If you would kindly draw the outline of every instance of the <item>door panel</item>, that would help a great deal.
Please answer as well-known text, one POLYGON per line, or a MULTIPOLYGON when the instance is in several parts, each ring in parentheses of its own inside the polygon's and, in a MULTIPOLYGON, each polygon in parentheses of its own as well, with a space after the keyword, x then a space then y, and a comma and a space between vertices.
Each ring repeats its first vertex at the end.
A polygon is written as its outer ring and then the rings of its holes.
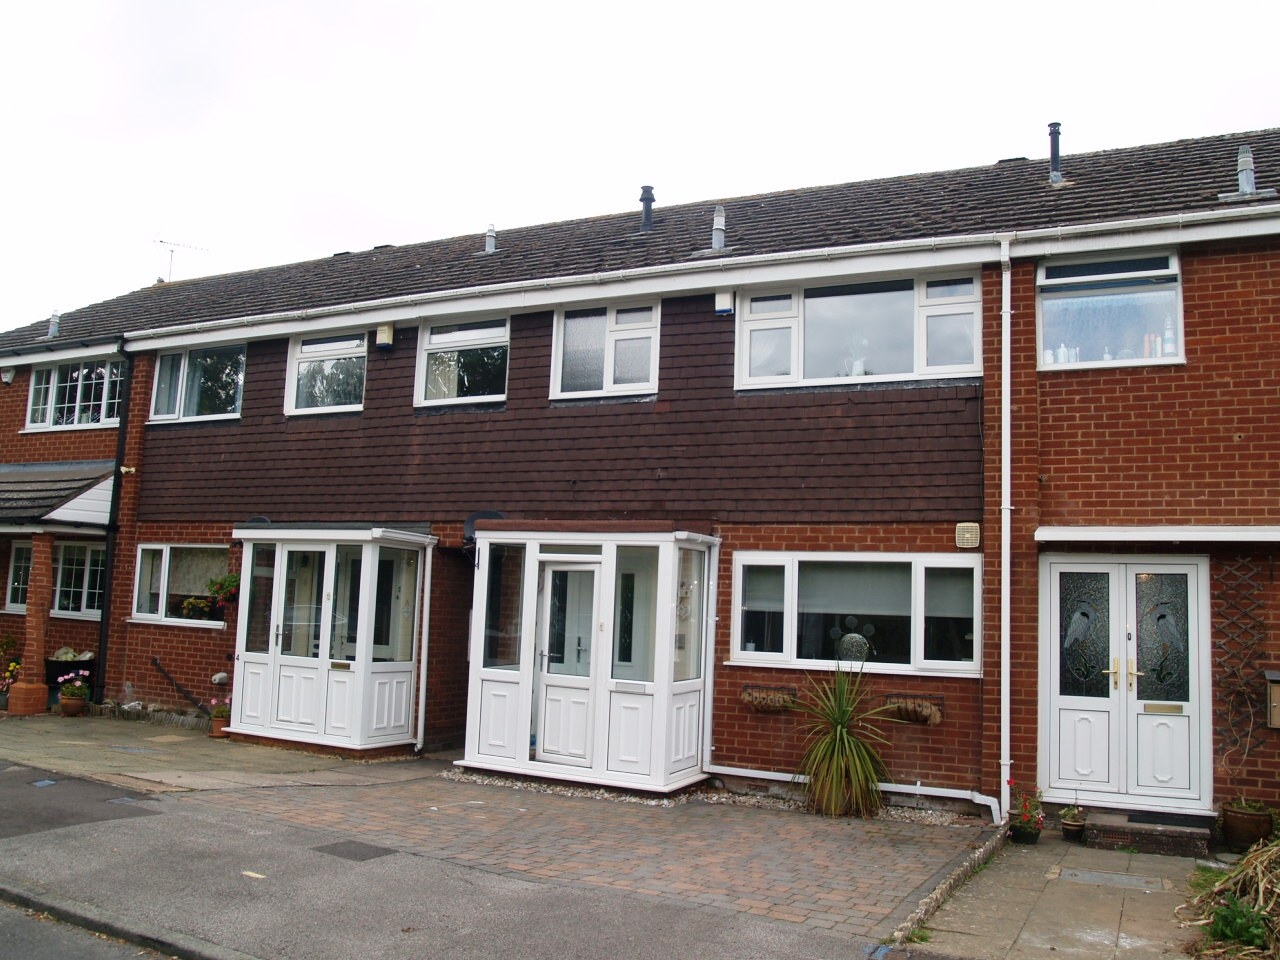
POLYGON ((541 604, 539 695, 534 696, 539 708, 535 755, 537 759, 583 766, 591 765, 593 697, 592 657, 597 621, 597 567, 588 565, 546 564, 543 571, 541 604))
POLYGON ((1207 655, 1201 596, 1207 580, 1201 564, 1152 561, 1084 563, 1062 561, 1049 563, 1050 787, 1138 797, 1195 800, 1202 797, 1201 751, 1204 738, 1201 675, 1207 655))

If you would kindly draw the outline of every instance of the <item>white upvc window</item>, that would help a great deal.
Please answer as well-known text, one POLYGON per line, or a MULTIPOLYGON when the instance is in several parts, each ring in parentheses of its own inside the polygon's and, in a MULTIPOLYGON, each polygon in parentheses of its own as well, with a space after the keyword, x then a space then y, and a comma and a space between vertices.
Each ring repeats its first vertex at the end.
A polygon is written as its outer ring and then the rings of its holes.
POLYGON ((5 601, 6 609, 13 612, 26 612, 28 591, 32 562, 32 543, 14 542, 10 549, 10 560, 5 601))
POLYGON ((414 399, 417 405, 439 405, 502 401, 506 396, 509 343, 509 327, 507 317, 477 320, 449 320, 424 323, 419 332, 420 346, 414 399))
POLYGON ((123 361, 106 357, 34 368, 31 376, 27 420, 27 429, 81 428, 95 426, 117 425, 119 421, 121 392, 123 380, 123 361))
POLYGON ((222 622, 224 612, 219 608, 217 599, 210 590, 210 582, 224 578, 228 571, 229 549, 225 547, 148 544, 139 547, 134 602, 134 616, 140 619, 222 622))
POLYGON ((975 675, 980 672, 980 601, 981 557, 967 554, 807 553, 740 551, 733 556, 735 618, 732 626, 733 662, 808 668, 862 667, 869 672, 975 675))
POLYGON ((237 344, 161 354, 157 361, 151 415, 152 420, 171 419, 207 419, 236 417, 240 412, 245 366, 245 345, 237 344))
POLYGON ((54 543, 53 562, 53 613, 71 616, 100 617, 103 603, 105 579, 105 546, 95 543, 68 543, 54 543))
POLYGON ((1185 363, 1180 275, 1177 255, 1167 251, 1113 254, 1089 259, 1047 260, 1039 265, 1037 281, 1039 326, 1038 357, 1040 370, 1185 363))
POLYGON ((327 413, 362 410, 366 368, 367 340, 365 332, 357 331, 310 337, 296 337, 291 341, 288 367, 285 414, 327 413))
POLYGON ((551 393, 552 398, 648 394, 657 392, 660 312, 657 304, 605 306, 557 311, 551 393))
POLYGON ((976 274, 960 272, 927 277, 866 281, 800 289, 745 292, 739 296, 736 376, 737 388, 840 384, 858 381, 886 381, 981 374, 980 327, 980 286, 976 274))

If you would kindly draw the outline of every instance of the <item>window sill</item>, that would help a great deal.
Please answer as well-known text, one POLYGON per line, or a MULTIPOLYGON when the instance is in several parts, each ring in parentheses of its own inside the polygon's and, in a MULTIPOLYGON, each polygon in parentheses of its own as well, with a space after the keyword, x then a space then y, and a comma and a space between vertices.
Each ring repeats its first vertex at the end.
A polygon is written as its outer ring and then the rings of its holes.
POLYGON ((501 404, 506 402, 507 396, 505 394, 492 396, 455 398, 435 400, 415 400, 414 407, 422 409, 432 409, 479 406, 489 406, 501 404))
POLYGON ((1047 364, 1041 363, 1037 364, 1037 372, 1042 373, 1061 371, 1121 369, 1140 367, 1163 366, 1185 366, 1187 362, 1185 357, 1177 356, 1175 357, 1145 357, 1119 360, 1084 362, 1070 362, 1047 364))
MULTIPOLYGON (((866 664, 861 668, 864 673, 899 676, 953 677, 979 679, 982 674, 977 664, 967 664, 962 667, 951 668, 933 665, 917 667, 906 664, 866 664)), ((757 659, 732 658, 722 661, 722 666, 761 668, 780 670, 811 672, 834 672, 837 668, 835 662, 808 661, 804 662, 757 659)), ((849 665, 844 665, 847 670, 849 665)))
POLYGON ((828 388, 856 388, 863 385, 880 387, 907 384, 927 384, 952 379, 982 379, 984 370, 980 367, 967 368, 949 368, 944 371, 917 373, 801 380, 797 379, 774 379, 751 381, 735 381, 734 391, 801 390, 828 388))
POLYGON ((310 416, 330 414, 357 413, 363 412, 363 404, 354 406, 340 406, 315 408, 287 409, 283 412, 289 417, 298 416, 310 416))
POLYGON ((225 414, 196 417, 150 417, 145 425, 202 423, 224 421, 232 421, 242 419, 239 412, 231 414, 225 414))
POLYGON ((119 420, 102 423, 95 423, 47 426, 33 426, 28 424, 19 432, 23 434, 39 434, 55 432, 68 432, 82 430, 119 429, 119 420))
POLYGON ((88 613, 52 610, 49 615, 52 618, 56 619, 75 620, 89 622, 100 622, 101 618, 101 614, 97 612, 88 613))
POLYGON ((125 621, 130 624, 155 626, 176 627, 187 627, 210 630, 226 630, 226 621, 209 621, 189 620, 173 618, 150 618, 134 616, 125 621))

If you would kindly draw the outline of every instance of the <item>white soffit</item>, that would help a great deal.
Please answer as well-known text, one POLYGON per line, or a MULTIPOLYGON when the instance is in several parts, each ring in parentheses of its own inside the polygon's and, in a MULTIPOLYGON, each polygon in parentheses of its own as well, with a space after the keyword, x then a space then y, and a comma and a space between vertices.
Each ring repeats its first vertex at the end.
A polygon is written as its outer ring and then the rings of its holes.
POLYGON ((1106 542, 1110 543, 1133 542, 1189 543, 1202 542, 1220 542, 1257 543, 1280 542, 1280 526, 1268 525, 1194 525, 1190 526, 1070 526, 1038 527, 1035 534, 1036 542, 1047 543, 1106 542))

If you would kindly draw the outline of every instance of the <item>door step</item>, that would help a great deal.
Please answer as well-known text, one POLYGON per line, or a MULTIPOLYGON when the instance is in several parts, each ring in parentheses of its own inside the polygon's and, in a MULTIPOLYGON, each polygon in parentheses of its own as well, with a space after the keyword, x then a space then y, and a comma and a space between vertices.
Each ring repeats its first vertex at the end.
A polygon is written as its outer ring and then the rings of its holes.
POLYGON ((1147 813, 1140 814, 1104 813, 1091 811, 1085 824, 1084 841, 1086 847, 1111 850, 1132 849, 1143 853, 1204 858, 1209 857, 1209 846, 1215 820, 1212 814, 1201 817, 1174 815, 1168 817, 1147 813), (1172 822, 1148 822, 1164 819, 1172 822))

